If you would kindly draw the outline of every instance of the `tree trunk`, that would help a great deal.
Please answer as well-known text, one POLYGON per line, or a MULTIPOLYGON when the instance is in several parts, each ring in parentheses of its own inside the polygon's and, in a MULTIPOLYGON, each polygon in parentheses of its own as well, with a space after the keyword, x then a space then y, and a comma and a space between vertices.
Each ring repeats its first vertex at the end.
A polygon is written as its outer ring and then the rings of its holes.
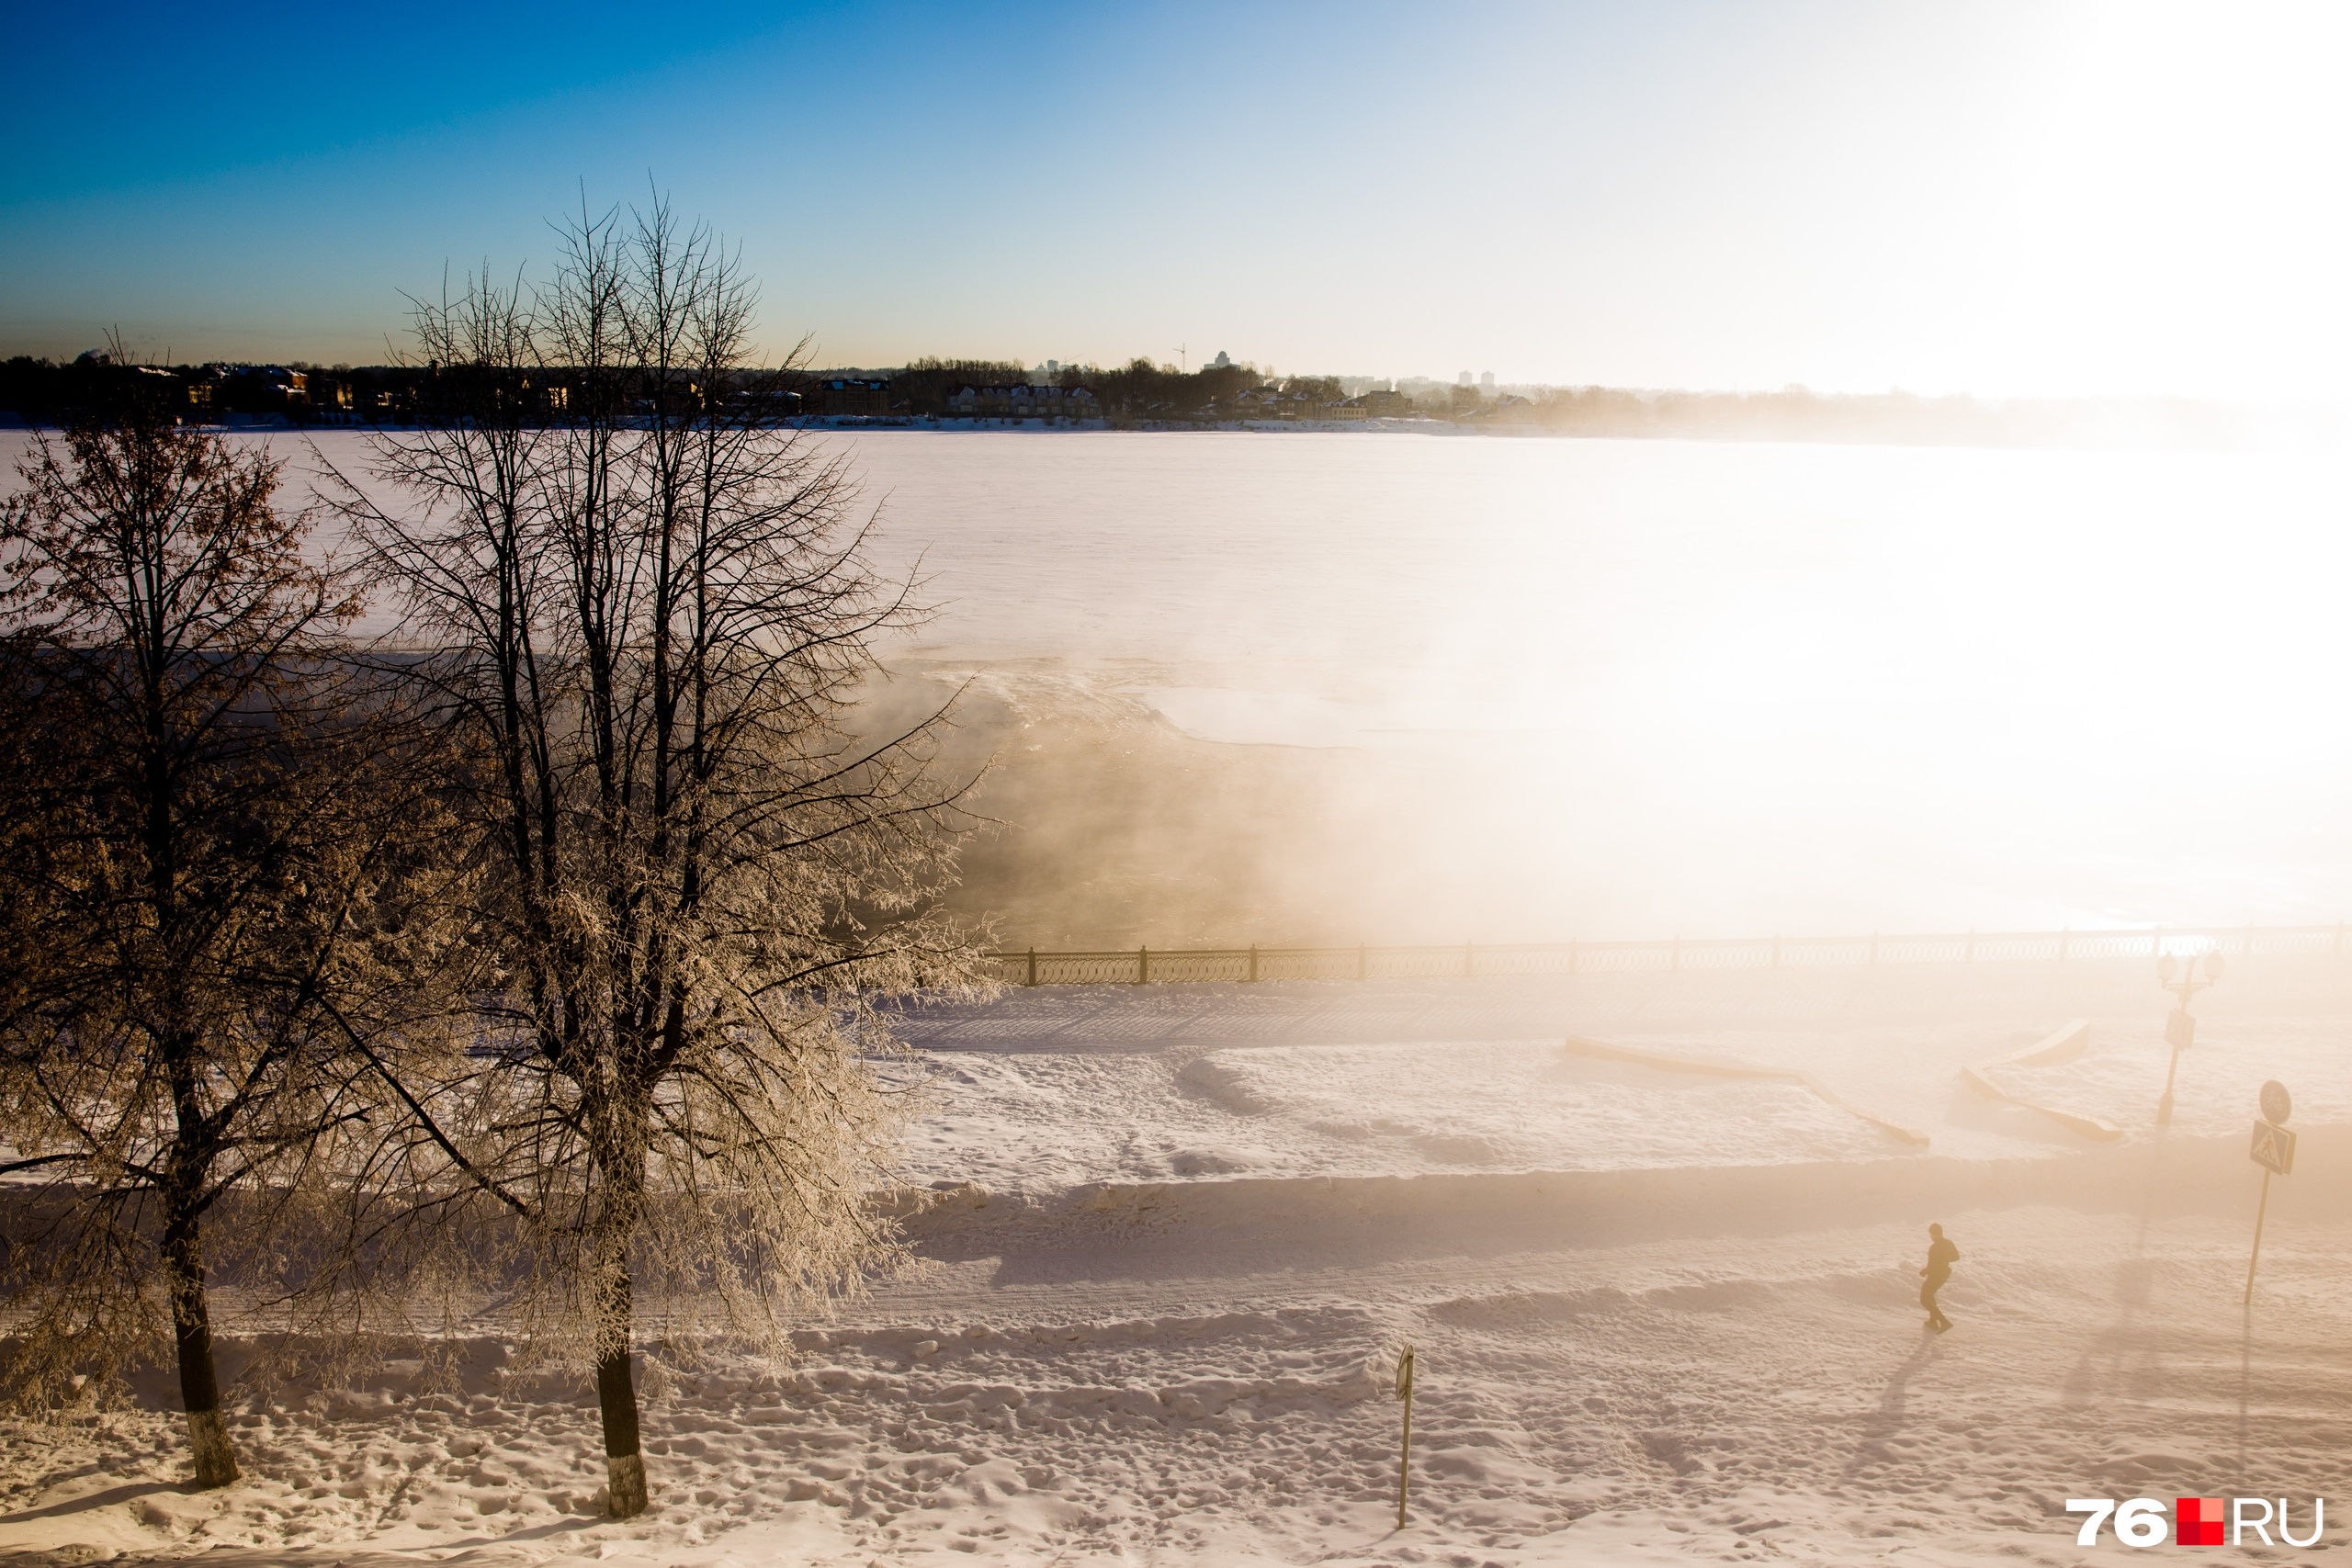
POLYGON ((182 1201, 175 1195, 168 1201, 174 1211, 167 1219, 163 1244, 164 1273, 173 1312, 178 1370, 198 1486, 203 1490, 234 1483, 240 1474, 222 1416, 207 1299, 199 1218, 182 1210, 182 1201))
POLYGON ((631 1367, 633 1294, 625 1240, 598 1260, 596 1362, 597 1391, 608 1470, 608 1500, 611 1515, 620 1518, 635 1517, 649 1506, 648 1483, 640 1450, 639 1410, 631 1367))

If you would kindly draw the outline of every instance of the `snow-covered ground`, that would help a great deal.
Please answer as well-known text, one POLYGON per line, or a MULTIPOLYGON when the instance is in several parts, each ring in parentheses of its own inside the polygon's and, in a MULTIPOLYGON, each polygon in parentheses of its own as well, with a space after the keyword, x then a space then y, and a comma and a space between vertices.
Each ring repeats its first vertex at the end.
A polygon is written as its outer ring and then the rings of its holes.
POLYGON ((1792 1084, 1739 1082, 1597 1063, 1570 1056, 1557 1041, 1472 1041, 1131 1053, 1108 1057, 1080 1053, 960 1055, 947 1062, 948 1105, 925 1129, 914 1168, 935 1179, 963 1179, 1023 1196, 1097 1182, 1158 1182, 1237 1176, 1291 1178, 1507 1170, 1557 1170, 1672 1164, 1861 1158, 1881 1152, 1883 1135, 1792 1084))
POLYGON ((720 1356, 649 1380, 653 1512, 624 1526, 602 1519, 595 1413, 582 1384, 510 1367, 506 1342, 476 1333, 334 1392, 248 1403, 236 1428, 250 1479, 222 1495, 186 1495, 177 1421, 158 1408, 2 1433, 0 1547, 68 1560, 204 1551, 207 1562, 575 1562, 679 1564, 1005 1562, 2064 1562, 2137 1558, 2118 1545, 2077 1549, 2065 1498, 2245 1495, 2330 1499, 2328 1546, 2342 1551, 2352 1498, 2352 973, 2323 961, 2248 961, 2206 999, 2169 1134, 2148 1124, 2164 1070, 2159 998, 2140 964, 1968 965, 1317 986, 1040 988, 908 1020, 941 1082, 910 1171, 940 1198, 913 1225, 930 1267, 803 1333, 789 1366, 720 1356), (2003 1070, 2011 1089, 2127 1129, 2104 1145, 1961 1088, 1958 1066, 2012 1051, 2074 1017, 2093 1021, 2089 1052, 2067 1066, 2003 1070), (1840 1097, 1929 1135, 1919 1150, 1792 1085, 1604 1066, 1561 1049, 1568 1032, 1671 1054, 1815 1072, 1840 1097), (2244 1155, 2256 1086, 2275 1076, 2296 1090, 2299 1170, 2274 1185, 2255 1307, 2239 1307, 2258 1175, 2244 1155), (1928 1219, 1944 1221, 1962 1250, 1947 1337, 1923 1337, 1913 1295, 1928 1219), (1411 1524, 1396 1529, 1394 1351, 1419 1350, 1411 1524))
MULTIPOLYGON (((2078 1136, 2021 1107, 1989 1102, 1962 1083, 1960 1067, 2016 1052, 2076 1018, 2090 1021, 2089 1046, 2072 1063, 1997 1068, 1996 1079, 2016 1096, 2110 1122, 2145 1142, 2167 1067, 2160 994, 2143 960, 2089 962, 1727 970, 1379 982, 1046 987, 917 1015, 904 1032, 932 1054, 946 1092, 910 1150, 910 1168, 925 1180, 975 1181, 993 1191, 1032 1197, 1094 1183, 1759 1165, 1893 1158, 1909 1146, 1794 1084, 1723 1078, 1599 1062, 1564 1050, 1566 1036, 1591 1037, 1668 1057, 1811 1072, 1853 1106, 1928 1135, 1930 1155, 1986 1161, 2083 1150, 2078 1136)), ((2174 1133, 2220 1137, 2251 1126, 2262 1081, 2278 1077, 2296 1093, 2298 1122, 2352 1122, 2352 963, 2260 958, 2237 962, 2222 986, 2199 999, 2199 1044, 2180 1060, 2174 1133)))

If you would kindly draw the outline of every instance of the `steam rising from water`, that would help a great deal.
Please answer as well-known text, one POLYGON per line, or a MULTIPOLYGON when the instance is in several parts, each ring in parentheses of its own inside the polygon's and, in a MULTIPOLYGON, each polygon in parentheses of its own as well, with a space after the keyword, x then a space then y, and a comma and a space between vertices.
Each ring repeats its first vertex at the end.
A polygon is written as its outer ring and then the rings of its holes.
MULTIPOLYGON (((887 655, 904 678, 878 694, 877 725, 968 681, 960 759, 1001 758, 982 807, 1012 826, 976 851, 960 904, 1001 912, 1007 939, 1043 945, 1437 942, 2334 919, 2352 914, 2352 470, 2340 454, 2085 452, 1344 435, 875 434, 845 439, 882 513, 884 557, 923 570, 938 617, 887 655)), ((326 434, 321 448, 348 468, 360 459, 356 434, 326 434)))
MULTIPOLYGON (((2352 779, 2352 625, 2340 611, 2352 541, 2352 486, 2342 457, 1182 434, 1043 438, 863 435, 853 446, 899 550, 922 545, 944 613, 903 659, 943 671, 981 669, 1025 689, 1034 710, 1123 695, 1227 756, 1237 814, 1296 805, 1250 797, 1250 786, 1320 792, 1284 849, 1277 921, 1293 936, 1379 941, 2336 918, 2351 906, 2345 787, 2352 779), (1250 747, 1323 749, 1322 767, 1252 761, 1250 747)), ((1233 860, 1214 812, 1199 811, 1164 852, 1170 877, 1233 860)), ((1139 909, 1129 937, 1168 929, 1139 909)))

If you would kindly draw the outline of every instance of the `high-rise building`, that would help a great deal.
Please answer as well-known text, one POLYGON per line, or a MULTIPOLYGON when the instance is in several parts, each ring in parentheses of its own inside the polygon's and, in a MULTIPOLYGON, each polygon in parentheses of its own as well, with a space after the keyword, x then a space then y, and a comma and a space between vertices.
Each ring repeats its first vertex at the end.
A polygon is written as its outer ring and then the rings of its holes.
POLYGON ((1495 376, 1491 370, 1480 373, 1479 385, 1483 390, 1490 392, 1495 389, 1495 376))

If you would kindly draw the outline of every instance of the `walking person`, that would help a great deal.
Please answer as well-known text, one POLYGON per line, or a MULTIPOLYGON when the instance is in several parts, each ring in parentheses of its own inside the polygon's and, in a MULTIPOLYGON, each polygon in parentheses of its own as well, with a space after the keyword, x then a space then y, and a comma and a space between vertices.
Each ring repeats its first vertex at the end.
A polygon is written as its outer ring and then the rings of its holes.
POLYGON ((1940 1224, 1931 1224, 1928 1228, 1930 1242, 1927 1265, 1919 1270, 1923 1280, 1919 1298, 1928 1314, 1926 1326, 1939 1334, 1952 1326, 1938 1304, 1937 1294, 1951 1277, 1952 1265, 1958 1261, 1960 1254, 1955 1245, 1945 1236, 1940 1224))

